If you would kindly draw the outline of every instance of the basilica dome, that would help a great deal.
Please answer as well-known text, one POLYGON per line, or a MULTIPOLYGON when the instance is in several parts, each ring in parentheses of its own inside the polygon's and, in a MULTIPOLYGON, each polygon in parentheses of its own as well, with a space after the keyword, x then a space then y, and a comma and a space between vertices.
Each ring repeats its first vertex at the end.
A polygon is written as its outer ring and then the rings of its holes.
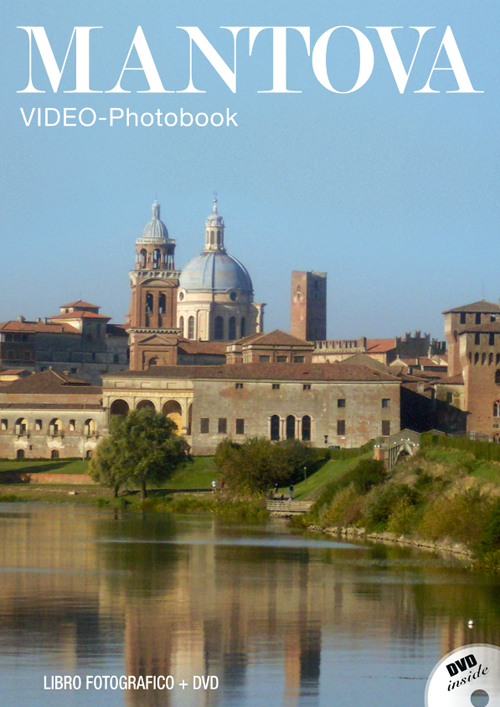
POLYGON ((253 285, 249 274, 245 267, 236 259, 225 252, 219 251, 204 251, 190 261, 182 271, 179 282, 180 287, 188 291, 204 291, 209 290, 223 292, 233 289, 250 294, 253 292, 253 285))

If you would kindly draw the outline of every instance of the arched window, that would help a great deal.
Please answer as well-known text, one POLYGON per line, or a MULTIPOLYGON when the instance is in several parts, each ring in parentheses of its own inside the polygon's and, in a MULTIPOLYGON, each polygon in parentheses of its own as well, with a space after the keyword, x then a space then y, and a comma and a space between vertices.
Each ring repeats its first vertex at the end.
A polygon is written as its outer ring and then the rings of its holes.
POLYGON ((59 419, 55 418, 53 418, 50 423, 49 426, 49 433, 51 436, 55 436, 62 435, 63 428, 62 423, 59 419))
POLYGON ((488 364, 491 365, 493 364, 493 353, 490 353, 489 356, 488 360, 488 364))
POLYGON ((15 426, 15 433, 18 435, 23 435, 27 434, 28 430, 28 423, 26 419, 24 418, 20 418, 16 421, 15 426))
POLYGON ((479 354, 477 351, 474 355, 474 364, 477 364, 479 360, 479 354))
POLYGON ((152 357, 148 362, 148 367, 154 366, 158 365, 158 357, 152 357))
POLYGON ((236 322, 235 317, 231 317, 229 320, 229 340, 232 341, 236 339, 236 322))
POLYGON ((96 432, 96 421, 90 418, 85 421, 84 426, 84 435, 89 436, 95 436, 96 432))
POLYGON ((497 369, 495 372, 495 384, 500 385, 500 369, 497 369))
POLYGON ((241 338, 242 338, 246 336, 246 321, 245 317, 242 317, 240 325, 240 334, 241 338))
POLYGON ((271 441, 279 441, 280 437, 280 419, 278 415, 272 415, 270 421, 270 437, 271 441))
POLYGON ((159 297, 159 314, 165 314, 166 308, 166 295, 162 292, 159 297))
POLYGON ((224 324, 223 319, 220 315, 215 318, 214 327, 214 339, 219 341, 224 339, 224 324))
POLYGON ((190 316, 188 319, 188 334, 187 338, 190 339, 194 339, 195 335, 194 328, 195 330, 195 321, 194 316, 190 316))
POLYGON ((496 400, 493 405, 493 417, 500 417, 500 400, 496 400))
POLYGON ((484 365, 486 361, 486 354, 484 351, 481 356, 481 361, 482 365, 484 365))
POLYGON ((181 316, 179 320, 179 327, 181 330, 181 335, 184 336, 184 317, 181 316))
POLYGON ((153 253, 153 268, 157 269, 158 268, 160 267, 161 259, 161 253, 159 249, 155 249, 153 253))
POLYGON ((305 441, 310 441, 311 439, 311 420, 310 416, 306 415, 302 417, 302 440, 305 441))
POLYGON ((286 439, 294 439, 295 437, 295 418, 293 415, 289 415, 286 419, 286 439))
POLYGON ((146 268, 147 258, 147 252, 145 249, 141 249, 140 254, 139 262, 141 268, 146 268))
POLYGON ((92 450, 87 450, 86 453, 86 458, 88 459, 92 458, 92 450))
POLYGON ((22 449, 18 449, 16 453, 16 455, 17 459, 21 459, 25 458, 25 451, 22 449))
POLYGON ((59 451, 54 449, 51 453, 51 458, 54 459, 58 459, 59 457, 59 451))
POLYGON ((151 293, 147 293, 146 298, 146 314, 151 314, 153 310, 153 294, 151 293))

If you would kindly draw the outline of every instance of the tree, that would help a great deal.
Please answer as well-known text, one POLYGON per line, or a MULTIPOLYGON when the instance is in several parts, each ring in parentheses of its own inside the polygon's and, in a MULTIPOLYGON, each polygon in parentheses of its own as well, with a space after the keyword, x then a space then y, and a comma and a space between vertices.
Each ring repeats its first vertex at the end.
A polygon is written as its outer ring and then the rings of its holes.
POLYGON ((104 485, 114 488, 116 496, 120 487, 128 482, 140 483, 143 499, 147 497, 147 485, 166 481, 180 464, 187 460, 189 447, 185 439, 176 433, 177 426, 169 417, 147 410, 136 410, 125 416, 116 416, 111 419, 109 437, 101 442, 91 462, 89 472, 94 479, 104 485))
POLYGON ((228 438, 218 445, 215 456, 215 463, 225 482, 230 489, 246 492, 266 492, 277 483, 282 486, 293 482, 300 472, 313 460, 314 452, 309 446, 297 440, 290 441, 274 444, 264 438, 252 438, 242 444, 234 443, 228 438))

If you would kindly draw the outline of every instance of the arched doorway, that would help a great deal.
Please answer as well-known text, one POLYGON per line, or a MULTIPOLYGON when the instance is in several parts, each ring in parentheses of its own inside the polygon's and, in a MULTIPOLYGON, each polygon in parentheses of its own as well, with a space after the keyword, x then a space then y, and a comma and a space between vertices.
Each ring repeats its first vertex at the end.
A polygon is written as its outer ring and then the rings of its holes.
POLYGON ((147 410, 151 412, 155 412, 157 410, 152 402, 152 401, 145 399, 147 400, 141 400, 138 404, 137 403, 136 410, 147 410))
POLYGON ((121 415, 126 416, 129 412, 129 404, 125 401, 121 399, 117 399, 119 400, 115 400, 111 403, 110 410, 110 415, 121 415))
POLYGON ((182 434, 182 408, 179 402, 174 400, 170 400, 165 403, 162 408, 162 414, 170 418, 177 426, 177 434, 182 434))

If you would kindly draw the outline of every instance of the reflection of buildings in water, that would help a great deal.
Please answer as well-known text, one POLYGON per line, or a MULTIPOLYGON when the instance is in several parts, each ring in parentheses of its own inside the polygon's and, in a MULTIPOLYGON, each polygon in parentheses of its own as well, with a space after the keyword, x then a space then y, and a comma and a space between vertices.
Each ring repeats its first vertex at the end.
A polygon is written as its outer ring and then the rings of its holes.
MULTIPOLYGON (((120 665, 124 640, 125 663, 120 669, 129 674, 171 674, 190 683, 194 675, 217 675, 226 695, 253 689, 250 677, 264 665, 271 670, 275 702, 294 707, 305 692, 311 700, 319 692, 321 648, 327 644, 332 649, 364 649, 369 642, 381 651, 399 638, 406 645, 442 637, 444 653, 468 642, 500 642, 500 620, 493 590, 473 583, 457 582, 454 571, 445 571, 430 584, 423 569, 412 570, 409 578, 404 561, 398 582, 397 569, 388 570, 383 563, 407 556, 398 548, 374 551, 372 565, 360 561, 360 549, 281 548, 270 544, 245 544, 236 530, 234 545, 229 534, 217 545, 214 525, 201 520, 184 527, 171 520, 97 514, 87 511, 54 508, 0 516, 0 543, 3 567, 16 570, 0 572, 0 628, 4 637, 20 651, 39 651, 59 670, 85 669, 88 655, 95 666, 96 652, 120 665), (481 617, 472 631, 466 628, 468 618, 481 617)), ((220 692, 192 691, 191 686, 183 692, 129 692, 126 697, 128 707, 182 706, 207 707, 218 704, 220 692)))

